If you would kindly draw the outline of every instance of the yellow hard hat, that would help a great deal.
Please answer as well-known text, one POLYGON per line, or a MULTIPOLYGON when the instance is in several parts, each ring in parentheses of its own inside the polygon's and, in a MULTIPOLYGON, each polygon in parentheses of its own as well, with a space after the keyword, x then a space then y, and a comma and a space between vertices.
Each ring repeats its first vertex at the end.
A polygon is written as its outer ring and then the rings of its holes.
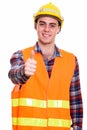
POLYGON ((59 20, 61 24, 61 26, 64 20, 62 16, 61 17, 61 13, 58 7, 57 7, 53 4, 51 2, 47 4, 46 4, 41 7, 40 8, 36 14, 34 14, 34 20, 35 22, 37 18, 38 19, 40 16, 45 15, 52 16, 59 20))

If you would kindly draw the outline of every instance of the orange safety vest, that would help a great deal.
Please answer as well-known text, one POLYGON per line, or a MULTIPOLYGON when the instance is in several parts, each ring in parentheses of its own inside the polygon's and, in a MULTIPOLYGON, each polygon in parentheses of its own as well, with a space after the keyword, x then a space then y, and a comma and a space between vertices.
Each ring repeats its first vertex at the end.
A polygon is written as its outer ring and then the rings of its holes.
MULTIPOLYGON (((44 62, 41 54, 37 53, 35 53, 35 58, 37 62, 37 66, 35 74, 29 78, 29 80, 25 83, 27 84, 22 85, 21 89, 18 89, 18 85, 15 85, 15 86, 11 94, 12 94, 12 130, 70 130, 71 123, 70 110, 70 92, 69 94, 70 89, 70 85, 72 77, 74 73, 75 65, 75 57, 73 54, 60 50, 62 55, 62 57, 56 57, 55 60, 51 75, 51 76, 49 79, 48 73, 44 64, 44 62)), ((28 57, 29 59, 30 52, 33 48, 32 47, 23 50, 24 60, 26 61, 28 57)))

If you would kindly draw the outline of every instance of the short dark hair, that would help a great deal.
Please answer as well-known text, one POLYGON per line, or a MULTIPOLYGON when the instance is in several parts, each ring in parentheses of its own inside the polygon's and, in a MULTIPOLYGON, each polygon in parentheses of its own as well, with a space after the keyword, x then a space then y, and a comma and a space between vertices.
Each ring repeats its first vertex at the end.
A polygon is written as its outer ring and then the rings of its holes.
POLYGON ((38 15, 40 16, 36 17, 35 22, 36 24, 38 20, 41 16, 42 17, 46 16, 51 17, 57 20, 58 21, 58 25, 61 26, 61 20, 54 16, 50 15, 38 15))

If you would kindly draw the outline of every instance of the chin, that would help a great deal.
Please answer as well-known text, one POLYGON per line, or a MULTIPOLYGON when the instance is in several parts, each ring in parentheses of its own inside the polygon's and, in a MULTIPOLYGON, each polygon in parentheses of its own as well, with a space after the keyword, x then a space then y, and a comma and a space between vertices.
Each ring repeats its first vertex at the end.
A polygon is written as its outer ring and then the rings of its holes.
POLYGON ((39 41, 43 44, 48 45, 46 44, 51 44, 51 41, 49 41, 45 39, 46 40, 43 40, 39 41))
POLYGON ((46 45, 51 44, 51 42, 42 42, 42 44, 46 45))

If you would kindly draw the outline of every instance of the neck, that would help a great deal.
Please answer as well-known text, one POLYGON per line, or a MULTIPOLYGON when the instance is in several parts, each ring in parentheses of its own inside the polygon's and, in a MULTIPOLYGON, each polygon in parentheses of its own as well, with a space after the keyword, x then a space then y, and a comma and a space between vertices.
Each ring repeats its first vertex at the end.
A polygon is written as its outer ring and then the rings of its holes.
POLYGON ((42 53, 44 57, 44 58, 49 59, 51 58, 54 52, 55 47, 54 44, 48 44, 44 45, 39 43, 38 44, 41 49, 42 53))

